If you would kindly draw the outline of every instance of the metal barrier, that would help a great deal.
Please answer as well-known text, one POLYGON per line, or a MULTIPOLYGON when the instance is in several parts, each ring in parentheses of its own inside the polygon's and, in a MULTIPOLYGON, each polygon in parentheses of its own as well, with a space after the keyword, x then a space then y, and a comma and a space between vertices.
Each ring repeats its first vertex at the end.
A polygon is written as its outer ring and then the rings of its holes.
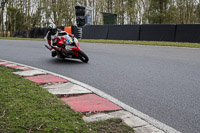
MULTIPOLYGON (((63 30, 67 30, 67 32, 70 32, 80 39, 100 39, 119 40, 130 40, 161 41, 165 41, 186 42, 191 42, 200 43, 200 24, 180 24, 176 25, 166 24, 162 25, 154 24, 146 24, 144 25, 87 25, 82 28, 74 26, 70 26, 66 27, 62 26, 58 27, 63 30)), ((17 31, 14 33, 14 37, 22 37, 39 38, 43 38, 46 34, 48 30, 48 28, 35 28, 28 31, 17 31)))

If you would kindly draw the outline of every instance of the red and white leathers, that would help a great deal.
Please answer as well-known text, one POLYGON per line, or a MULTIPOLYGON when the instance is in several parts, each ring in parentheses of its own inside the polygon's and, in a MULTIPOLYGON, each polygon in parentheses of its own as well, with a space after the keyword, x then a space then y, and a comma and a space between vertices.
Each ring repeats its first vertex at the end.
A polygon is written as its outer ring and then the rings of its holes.
POLYGON ((72 39, 68 33, 64 31, 60 30, 59 30, 55 33, 57 34, 52 35, 50 31, 48 32, 46 36, 46 41, 47 39, 49 46, 51 47, 51 51, 52 50, 56 48, 59 50, 60 49, 61 51, 61 48, 56 46, 60 46, 65 45, 65 46, 72 43, 73 42, 72 39), (65 35, 58 36, 59 33, 62 33, 60 34, 64 33, 65 35))

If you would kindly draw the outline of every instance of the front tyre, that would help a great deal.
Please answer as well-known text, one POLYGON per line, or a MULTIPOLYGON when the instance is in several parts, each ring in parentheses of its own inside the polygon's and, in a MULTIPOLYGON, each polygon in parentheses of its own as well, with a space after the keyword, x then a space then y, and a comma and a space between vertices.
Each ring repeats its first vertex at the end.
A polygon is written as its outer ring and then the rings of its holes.
POLYGON ((87 63, 89 60, 88 56, 81 50, 80 49, 77 53, 79 56, 79 58, 82 62, 87 63))

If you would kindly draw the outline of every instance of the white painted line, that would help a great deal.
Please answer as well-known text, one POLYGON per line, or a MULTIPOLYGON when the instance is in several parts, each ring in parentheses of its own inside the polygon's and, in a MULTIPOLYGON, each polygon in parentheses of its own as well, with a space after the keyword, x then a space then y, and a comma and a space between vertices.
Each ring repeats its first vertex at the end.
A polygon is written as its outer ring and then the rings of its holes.
MULTIPOLYGON (((173 128, 147 115, 131 107, 109 95, 103 92, 97 88, 95 88, 91 86, 76 80, 68 77, 64 76, 51 72, 37 68, 22 64, 14 62, 8 61, 6 62, 8 62, 17 64, 23 66, 31 68, 37 70, 43 71, 65 79, 73 83, 81 86, 85 88, 86 88, 94 93, 95 93, 100 96, 107 99, 108 100, 118 105, 124 109, 125 110, 140 118, 144 120, 150 124, 162 130, 166 133, 181 133, 173 128)), ((1 60, 0 58, 0 61, 7 61, 5 60, 1 60)))
POLYGON ((61 95, 68 94, 66 95, 73 94, 80 94, 93 93, 87 89, 82 87, 78 85, 73 84, 69 82, 67 83, 63 83, 52 85, 44 86, 43 88, 47 89, 49 92, 55 95, 61 95))
POLYGON ((166 133, 163 131, 159 130, 153 126, 151 125, 147 125, 145 126, 134 128, 135 133, 166 133))

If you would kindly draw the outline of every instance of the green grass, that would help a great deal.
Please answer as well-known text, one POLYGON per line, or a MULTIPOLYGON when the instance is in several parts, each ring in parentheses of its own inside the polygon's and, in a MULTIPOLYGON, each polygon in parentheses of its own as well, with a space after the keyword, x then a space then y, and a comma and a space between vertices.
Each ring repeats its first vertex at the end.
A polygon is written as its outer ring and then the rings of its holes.
POLYGON ((57 132, 61 131, 78 132, 87 132, 87 129, 83 128, 85 124, 80 115, 72 110, 55 96, 47 92, 46 90, 42 89, 36 84, 19 76, 11 74, 12 70, 0 67, 0 108, 0 132, 26 132, 30 131, 35 132, 57 132))
MULTIPOLYGON (((156 41, 131 41, 115 40, 106 40, 90 39, 79 39, 79 42, 97 43, 105 43, 122 44, 126 44, 141 45, 145 45, 162 46, 168 46, 183 47, 196 48, 200 48, 200 43, 195 43, 179 42, 172 42, 156 41)), ((4 37, 0 37, 0 39, 18 40, 27 40, 40 41, 44 41, 44 39, 38 38, 21 38, 7 37, 9 38, 4 37)))
POLYGON ((89 123, 85 123, 82 118, 80 114, 73 111, 69 106, 59 99, 54 95, 50 94, 49 92, 42 88, 38 85, 20 76, 12 74, 14 69, 5 68, 0 66, 0 133, 13 132, 19 133, 36 132, 56 132, 61 133, 65 132, 72 133, 84 133, 101 132, 102 126, 105 132, 109 132, 111 127, 107 124, 110 121, 114 124, 112 125, 114 133, 118 131, 113 127, 119 127, 121 131, 134 132, 131 128, 123 125, 119 120, 109 120, 101 122, 89 123))
POLYGON ((100 40, 86 39, 83 39, 79 40, 79 42, 83 42, 96 43, 107 43, 122 44, 127 44, 142 45, 146 45, 161 46, 168 46, 183 47, 198 48, 200 48, 200 43, 187 43, 183 42, 185 43, 177 42, 171 42, 155 41, 131 41, 115 40, 100 40))
POLYGON ((42 38, 23 38, 9 37, 0 37, 0 39, 11 40, 26 40, 39 41, 44 41, 44 39, 42 38))
POLYGON ((101 121, 93 123, 89 123, 89 126, 88 127, 93 130, 99 133, 132 133, 134 132, 131 127, 129 127, 123 124, 122 120, 120 119, 110 119, 106 121, 101 121))

